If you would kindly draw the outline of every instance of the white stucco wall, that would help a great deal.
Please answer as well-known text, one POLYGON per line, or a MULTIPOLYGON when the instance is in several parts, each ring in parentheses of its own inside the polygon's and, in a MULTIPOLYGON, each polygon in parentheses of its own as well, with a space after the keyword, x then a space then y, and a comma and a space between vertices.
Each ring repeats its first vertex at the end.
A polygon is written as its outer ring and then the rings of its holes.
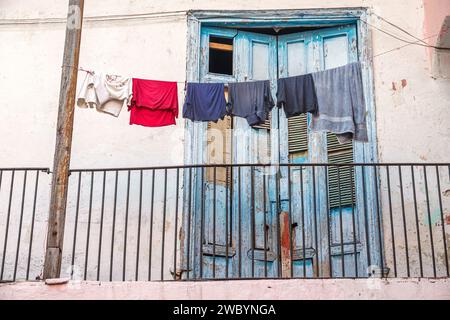
MULTIPOLYGON (((65 23, 49 23, 48 19, 65 18, 67 9, 67 1, 48 0, 36 2, 20 0, 0 0, 0 95, 0 167, 35 166, 52 167, 65 23), (40 24, 28 19, 42 19, 40 24)), ((428 50, 422 47, 411 46, 385 53, 404 44, 378 31, 373 31, 374 71, 378 148, 379 162, 449 162, 450 128, 450 81, 431 78, 428 50)), ((183 14, 169 17, 103 21, 96 19, 84 23, 81 46, 80 65, 90 69, 131 76, 184 82, 186 67, 186 19, 183 14)), ((88 110, 76 109, 75 118, 71 168, 126 167, 183 164, 183 120, 178 118, 176 127, 150 128, 128 125, 128 112, 124 109, 118 119, 88 110)), ((186 0, 156 1, 111 0, 91 1, 85 2, 85 17, 136 14, 195 9, 228 10, 251 9, 291 9, 345 7, 367 7, 387 19, 396 23, 418 37, 424 37, 423 23, 424 13, 421 0, 390 1, 386 0, 319 0, 296 1, 290 0, 250 1, 186 0)), ((402 37, 404 35, 373 17, 371 23, 402 37)), ((87 208, 83 207, 80 216, 82 226, 87 222, 87 208)), ((98 222, 98 206, 94 205, 94 221, 98 222)), ((134 210, 130 224, 136 225, 136 214, 134 210)), ((130 242, 136 243, 134 230, 130 235, 130 242)), ((74 201, 71 193, 69 210, 73 210, 74 201)), ((0 214, 2 225, 5 211, 0 214)), ((169 228, 167 233, 174 234, 174 230, 169 228)), ((181 95, 183 88, 180 84, 179 89, 181 95)))
MULTIPOLYGON (((1 56, 2 94, 5 104, 2 110, 0 144, 3 148, 0 161, 3 166, 19 164, 17 158, 24 164, 50 166, 53 155, 53 147, 64 34, 64 23, 39 25, 1 25, 1 42, 10 45, 2 46, 1 56), (21 86, 11 79, 20 79, 21 86), (10 130, 11 125, 22 130, 10 130), (27 156, 32 150, 34 157, 27 156)), ((400 50, 374 58, 377 122, 380 161, 448 161, 448 143, 450 139, 450 130, 445 121, 450 118, 448 106, 450 99, 449 80, 435 80, 431 78, 426 47, 409 46, 400 50), (407 84, 404 88, 399 84, 404 78, 407 84), (393 90, 393 83, 397 83, 397 90, 393 90)), ((186 23, 184 18, 171 16, 167 18, 120 21, 89 22, 84 25, 80 65, 89 68, 139 77, 183 81, 185 77, 186 33, 186 23)), ((177 148, 179 157, 173 160, 161 155, 157 150, 163 150, 166 140, 155 137, 170 135, 174 128, 148 129, 127 125, 128 114, 124 112, 118 120, 77 109, 75 122, 72 167, 110 166, 125 166, 182 163, 182 134, 175 135, 171 148, 177 148)), ((304 1, 300 3, 288 0, 270 1, 223 2, 219 1, 115 1, 85 1, 85 17, 158 12, 193 9, 288 9, 368 6, 376 13, 398 24, 419 37, 424 36, 423 25, 424 12, 421 0, 395 2, 384 0, 362 1, 304 1)), ((68 2, 47 0, 32 4, 25 1, 3 0, 0 7, 0 19, 49 18, 65 18, 68 2)), ((374 55, 379 54, 402 45, 399 41, 374 30, 373 35, 374 55)), ((373 18, 372 23, 400 36, 397 31, 373 18)))

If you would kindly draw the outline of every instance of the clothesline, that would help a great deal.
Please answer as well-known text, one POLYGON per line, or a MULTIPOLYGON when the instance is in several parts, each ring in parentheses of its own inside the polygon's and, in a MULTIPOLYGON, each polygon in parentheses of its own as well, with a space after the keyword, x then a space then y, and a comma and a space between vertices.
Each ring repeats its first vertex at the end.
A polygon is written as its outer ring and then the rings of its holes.
MULTIPOLYGON (((173 82, 171 83, 183 84, 187 85, 189 82, 193 83, 197 83, 196 81, 180 80, 174 81, 176 80, 156 80, 158 81, 173 82)), ((246 83, 250 82, 267 81, 267 80, 272 81, 281 79, 286 78, 292 78, 297 76, 290 76, 288 77, 282 77, 278 79, 255 80, 249 81, 243 81, 231 82, 234 83, 241 83, 246 82, 246 83)), ((96 73, 95 72, 91 70, 87 70, 79 66, 78 70, 89 74, 93 75, 96 73)), ((222 83, 225 87, 229 87, 230 83, 226 82, 219 82, 222 83)), ((306 74, 311 74, 323 72, 324 71, 315 71, 317 72, 312 72, 306 74)), ((64 65, 62 67, 70 67, 74 67, 69 65, 64 65)), ((120 75, 109 74, 108 75, 114 76, 118 76, 120 75)), ((343 67, 341 66, 342 67, 336 67, 332 69, 337 69, 343 67)), ((134 78, 130 76, 126 78, 134 78)), ((353 63, 348 63, 351 64, 353 63)), ((120 76, 123 77, 125 76, 120 76)))
MULTIPOLYGON (((85 68, 79 67, 78 70, 86 73, 94 75, 95 73, 94 71, 83 69, 85 68)), ((179 84, 184 84, 188 82, 186 80, 182 81, 173 81, 165 80, 163 81, 171 82, 175 82, 179 84)), ((68 67, 70 67, 69 65, 68 67)))
MULTIPOLYGON (((171 81, 149 80, 114 75, 97 74, 80 66, 79 70, 86 73, 77 101, 79 107, 90 108, 94 107, 100 112, 118 117, 122 108, 126 106, 130 112, 130 123, 150 127, 175 126, 179 108, 177 83, 185 83, 185 97, 183 107, 183 118, 201 122, 218 121, 229 115, 245 118, 250 126, 254 127, 266 122, 275 103, 272 97, 270 80, 239 82, 228 83, 228 104, 225 98, 225 83, 202 83, 182 81, 171 81)), ((277 79, 277 106, 284 109, 286 118, 295 117, 308 112, 313 115, 310 127, 312 131, 323 131, 335 133, 340 143, 345 143, 353 139, 367 143, 366 112, 360 63, 356 62, 328 70, 292 77, 277 79)))

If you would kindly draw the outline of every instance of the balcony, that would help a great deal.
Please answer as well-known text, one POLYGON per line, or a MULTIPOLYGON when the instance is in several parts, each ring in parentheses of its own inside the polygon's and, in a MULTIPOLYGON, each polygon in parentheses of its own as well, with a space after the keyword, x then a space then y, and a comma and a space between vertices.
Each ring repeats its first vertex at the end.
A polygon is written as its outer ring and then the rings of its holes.
MULTIPOLYGON (((176 281, 270 279, 449 278, 449 256, 450 164, 403 164, 378 164, 198 165, 165 167, 70 170, 61 276, 77 280, 110 282, 133 281, 176 281)), ((45 254, 51 173, 46 168, 0 168, 0 281, 41 280, 45 254)))

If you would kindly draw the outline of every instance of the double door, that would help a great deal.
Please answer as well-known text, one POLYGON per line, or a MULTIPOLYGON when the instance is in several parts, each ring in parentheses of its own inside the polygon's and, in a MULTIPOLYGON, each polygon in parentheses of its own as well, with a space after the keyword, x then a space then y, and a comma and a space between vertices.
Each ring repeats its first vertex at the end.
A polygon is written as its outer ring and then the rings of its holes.
MULTIPOLYGON (((255 164, 297 164, 289 168, 284 166, 253 166, 204 169, 198 172, 194 190, 194 202, 197 202, 191 239, 200 239, 190 247, 191 278, 254 278, 282 276, 282 235, 288 230, 290 245, 290 275, 296 277, 344 277, 367 276, 367 244, 375 230, 363 229, 368 208, 362 208, 367 196, 361 192, 361 169, 301 166, 304 164, 320 164, 345 161, 352 163, 359 149, 352 144, 340 146, 332 134, 310 132, 308 128, 309 116, 287 119, 283 110, 275 107, 266 123, 258 127, 250 127, 245 119, 236 117, 210 124, 197 139, 207 139, 204 158, 208 163, 255 164), (280 220, 281 212, 289 216, 287 229, 280 220)), ((202 28, 201 36, 200 82, 229 82, 270 80, 273 97, 276 102, 277 78, 295 76, 341 66, 358 60, 356 26, 349 25, 281 35, 273 35, 223 28, 202 28), (219 39, 232 53, 232 71, 228 75, 210 71, 216 57, 210 48, 221 48, 210 43, 219 39)))

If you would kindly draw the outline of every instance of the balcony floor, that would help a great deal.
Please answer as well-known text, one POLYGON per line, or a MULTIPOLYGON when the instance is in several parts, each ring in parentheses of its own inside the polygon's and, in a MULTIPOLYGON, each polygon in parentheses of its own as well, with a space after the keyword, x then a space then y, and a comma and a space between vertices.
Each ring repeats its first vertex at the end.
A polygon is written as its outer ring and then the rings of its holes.
POLYGON ((425 300, 431 299, 450 300, 450 279, 362 279, 353 280, 349 279, 273 280, 247 280, 187 282, 183 281, 153 282, 115 282, 73 281, 65 284, 47 285, 43 282, 21 282, 0 284, 0 300, 10 299, 14 300, 35 299, 73 299, 77 300, 88 299, 128 299, 135 300, 174 299, 244 300, 248 299, 261 300, 313 300, 372 299, 381 300, 402 299, 425 300))

